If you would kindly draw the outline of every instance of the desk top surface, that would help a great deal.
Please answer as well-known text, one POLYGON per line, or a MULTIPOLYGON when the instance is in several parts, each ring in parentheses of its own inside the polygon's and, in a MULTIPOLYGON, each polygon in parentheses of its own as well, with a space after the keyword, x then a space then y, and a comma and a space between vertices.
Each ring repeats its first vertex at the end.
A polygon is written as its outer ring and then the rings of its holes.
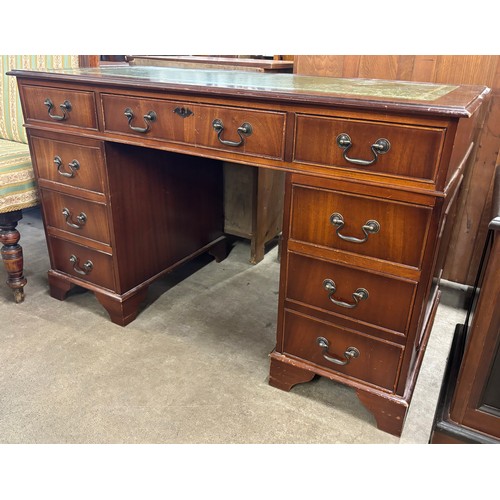
POLYGON ((470 116, 490 91, 486 86, 470 86, 388 80, 319 77, 290 74, 274 74, 206 69, 193 69, 143 66, 125 66, 121 65, 53 71, 11 70, 10 75, 42 78, 48 80, 76 81, 91 84, 151 89, 175 92, 193 92, 251 99, 258 99, 327 105, 337 105, 368 108, 376 110, 411 111, 419 113, 470 116))

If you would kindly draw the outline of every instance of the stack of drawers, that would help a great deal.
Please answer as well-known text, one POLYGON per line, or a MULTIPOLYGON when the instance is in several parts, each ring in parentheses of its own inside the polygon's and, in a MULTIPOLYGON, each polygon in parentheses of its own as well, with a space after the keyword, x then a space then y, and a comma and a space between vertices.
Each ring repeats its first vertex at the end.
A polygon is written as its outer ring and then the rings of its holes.
MULTIPOLYGON (((35 131, 30 134, 30 146, 39 184, 49 248, 54 269, 109 290, 116 290, 113 268, 112 251, 109 223, 109 203, 103 146, 101 142, 68 135, 53 135, 49 132, 35 131)), ((30 120, 52 126, 64 127, 66 131, 97 131, 98 127, 94 92, 71 91, 33 86, 27 86, 24 90, 26 97, 26 113, 30 120)))
MULTIPOLYGON (((285 390, 316 375, 321 375, 345 383, 357 389, 359 398, 375 414, 379 427, 394 434, 400 434, 419 364, 419 352, 428 335, 438 300, 436 268, 436 251, 451 199, 459 187, 460 175, 453 176, 447 193, 436 191, 446 183, 441 169, 448 164, 452 145, 447 121, 351 113, 347 117, 311 116, 298 114, 296 118, 296 137, 293 160, 299 168, 329 172, 331 178, 321 178, 299 173, 290 174, 287 185, 284 222, 286 253, 283 259, 277 348, 271 355, 271 384, 285 390)), ((461 145, 462 157, 452 168, 457 172, 462 168, 468 148, 461 145)))
MULTIPOLYGON (((62 301, 72 287, 78 285, 93 291, 114 322, 124 326, 136 317, 139 305, 145 298, 148 286, 153 280, 200 253, 221 244, 216 257, 222 259, 225 252, 222 205, 222 163, 123 144, 110 144, 98 139, 100 124, 96 93, 77 89, 27 85, 23 87, 26 121, 34 127, 29 130, 29 142, 40 191, 51 266, 49 272, 50 294, 62 301)), ((124 128, 134 137, 144 135, 143 129, 132 130, 127 126, 127 118, 120 109, 124 128)), ((128 105, 135 105, 135 100, 128 98, 128 105)), ((114 108, 107 111, 113 117, 114 108)), ((105 110, 108 101, 104 99, 105 110)))
POLYGON ((395 389, 414 304, 420 267, 432 212, 429 207, 418 206, 388 198, 369 196, 366 189, 343 192, 338 182, 330 181, 315 184, 304 176, 296 175, 292 179, 291 198, 292 221, 289 227, 287 276, 285 292, 285 308, 283 352, 311 361, 320 366, 391 391, 395 389), (327 339, 329 356, 338 355, 338 360, 347 364, 340 365, 327 359, 325 348, 319 343, 322 338, 327 339), (365 235, 362 229, 373 219, 380 228, 378 232, 365 235), (344 221, 342 229, 332 223, 332 214, 341 214, 344 221), (344 352, 351 347, 360 352, 356 359, 348 360, 344 352), (317 224, 310 224, 311 214, 317 215, 317 224), (355 238, 360 241, 347 241, 341 237, 355 238))

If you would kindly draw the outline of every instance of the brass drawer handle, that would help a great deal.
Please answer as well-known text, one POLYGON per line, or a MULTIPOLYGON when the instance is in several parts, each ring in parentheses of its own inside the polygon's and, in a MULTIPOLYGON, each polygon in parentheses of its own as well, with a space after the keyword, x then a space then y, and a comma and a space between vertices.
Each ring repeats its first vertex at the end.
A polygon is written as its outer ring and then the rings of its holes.
POLYGON ((59 156, 55 156, 54 158, 54 162, 57 166, 58 173, 62 176, 70 178, 74 177, 76 172, 80 167, 79 161, 75 160, 71 161, 68 165, 70 172, 64 172, 63 169, 63 164, 62 160, 59 156))
POLYGON ((58 121, 62 121, 68 119, 68 114, 72 108, 71 104, 67 99, 60 105, 63 115, 57 115, 51 114, 51 110, 55 107, 54 106, 53 102, 48 98, 44 100, 44 104, 48 109, 48 114, 51 119, 58 121))
POLYGON ((237 142, 222 139, 221 135, 224 130, 223 122, 219 118, 212 121, 212 125, 217 134, 218 139, 220 143, 224 145, 234 147, 238 147, 244 144, 245 136, 247 137, 251 135, 253 131, 252 126, 248 123, 243 123, 239 128, 238 126, 237 132, 241 140, 237 142))
POLYGON ((324 351, 323 356, 326 360, 338 365, 344 366, 350 363, 353 358, 357 358, 360 354, 359 350, 355 347, 349 347, 345 350, 344 354, 344 359, 337 357, 333 357, 328 354, 329 347, 329 343, 327 339, 323 337, 318 337, 316 340, 318 344, 324 351))
POLYGON ((323 282, 323 288, 329 293, 328 297, 332 303, 341 307, 351 309, 357 307, 360 301, 368 299, 369 295, 368 291, 363 288, 358 288, 355 292, 351 293, 355 303, 349 303, 337 300, 332 296, 336 291, 336 285, 334 281, 330 279, 325 279, 323 282))
POLYGON ((63 208, 62 213, 65 217, 66 224, 71 227, 77 229, 82 229, 82 227, 86 224, 87 218, 86 214, 82 212, 76 217, 76 222, 73 222, 70 210, 66 208, 63 208))
POLYGON ((371 150, 374 156, 372 160, 366 160, 351 158, 347 156, 347 151, 351 148, 352 144, 350 136, 346 133, 342 133, 336 137, 337 144, 343 151, 343 156, 345 160, 353 164, 363 166, 368 166, 374 164, 377 160, 379 154, 384 154, 389 151, 391 146, 389 140, 382 138, 378 139, 375 143, 371 145, 371 150))
POLYGON ((88 275, 93 269, 93 265, 92 261, 88 260, 84 263, 82 267, 79 266, 79 258, 72 254, 70 257, 69 261, 73 264, 73 270, 77 273, 83 275, 88 275))
POLYGON ((330 217, 330 221, 332 225, 336 227, 336 233, 341 239, 349 242, 358 243, 363 243, 367 241, 370 234, 377 234, 380 230, 380 224, 375 220, 369 220, 362 226, 362 230, 365 235, 363 239, 358 238, 349 236, 345 236, 340 234, 340 230, 344 227, 345 222, 343 216, 339 213, 333 213, 330 217))
POLYGON ((128 125, 130 129, 136 132, 143 133, 147 133, 151 128, 151 123, 157 120, 157 116, 154 111, 150 111, 145 115, 143 117, 146 127, 142 128, 142 127, 131 126, 133 125, 131 123, 134 117, 133 111, 129 108, 125 108, 124 114, 128 120, 128 125))

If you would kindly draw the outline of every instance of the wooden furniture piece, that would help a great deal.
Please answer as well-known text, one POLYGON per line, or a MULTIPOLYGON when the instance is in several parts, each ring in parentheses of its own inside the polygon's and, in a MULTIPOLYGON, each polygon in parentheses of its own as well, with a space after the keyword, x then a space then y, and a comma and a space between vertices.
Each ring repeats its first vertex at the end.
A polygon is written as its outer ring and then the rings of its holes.
POLYGON ((465 323, 461 325, 457 325, 446 369, 430 440, 433 444, 454 443, 493 443, 500 444, 500 313, 498 308, 500 298, 500 166, 496 170, 492 215, 489 226, 488 236, 484 247, 482 261, 465 323))
MULTIPOLYGON (((264 258, 266 245, 282 233, 284 173, 280 171, 260 168, 228 162, 223 163, 224 186, 224 233, 250 240, 250 262, 255 265, 264 258)), ((293 61, 287 61, 230 57, 196 56, 170 56, 130 55, 125 57, 131 66, 143 66, 147 65, 195 69, 212 69, 283 73, 293 72, 293 61)))
POLYGON ((219 240, 217 185, 208 184, 221 160, 286 171, 284 223, 276 349, 271 353, 270 384, 283 390, 321 375, 353 387, 364 404, 372 411, 381 430, 400 435, 437 306, 439 277, 452 209, 472 147, 471 134, 489 88, 478 87, 302 77, 296 75, 138 67, 110 67, 66 72, 12 71, 18 80, 35 167, 42 192, 43 211, 51 262, 49 281, 51 294, 61 300, 73 285, 80 285, 94 292, 117 324, 130 323, 151 281, 219 240), (198 225, 208 233, 201 235, 189 229, 201 216, 206 219, 198 225), (179 245, 188 251, 175 252, 179 245))
POLYGON ((250 240, 250 263, 256 264, 264 258, 266 245, 281 235, 282 230, 285 176, 284 172, 227 162, 224 162, 224 233, 250 240))
POLYGON ((374 78, 423 82, 474 85, 485 85, 491 88, 491 98, 488 106, 484 106, 482 111, 486 116, 483 124, 478 131, 474 149, 471 155, 471 164, 464 178, 463 187, 457 198, 456 220, 450 240, 450 247, 443 270, 443 279, 468 285, 473 285, 477 273, 481 252, 488 228, 495 166, 500 163, 499 135, 500 129, 500 55, 304 55, 299 55, 294 57, 294 71, 298 74, 316 76, 355 78, 374 78))
POLYGON ((165 66, 183 68, 191 68, 195 65, 202 69, 208 69, 231 70, 246 71, 292 73, 294 65, 293 61, 288 61, 271 59, 210 56, 188 56, 144 55, 128 55, 124 57, 128 63, 132 65, 151 66, 165 66))
POLYGON ((27 138, 23 125, 23 119, 17 86, 15 80, 7 76, 6 72, 14 68, 54 69, 76 68, 88 64, 88 59, 83 60, 76 55, 1 55, 0 59, 0 243, 2 243, 1 256, 7 275, 7 285, 13 290, 15 303, 24 301, 24 287, 27 281, 24 276, 22 247, 19 243, 20 235, 17 226, 22 217, 22 210, 38 205, 39 197, 34 175, 27 138))

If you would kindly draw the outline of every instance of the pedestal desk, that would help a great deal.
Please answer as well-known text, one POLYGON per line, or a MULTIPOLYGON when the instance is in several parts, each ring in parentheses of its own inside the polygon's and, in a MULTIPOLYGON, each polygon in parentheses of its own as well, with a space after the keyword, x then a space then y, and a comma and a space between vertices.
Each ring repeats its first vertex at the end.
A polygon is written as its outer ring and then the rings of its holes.
POLYGON ((279 305, 276 348, 271 354, 270 385, 287 390, 318 375, 352 386, 363 404, 373 413, 381 430, 400 435, 439 299, 438 285, 453 202, 463 177, 481 104, 490 92, 488 88, 370 80, 340 79, 227 71, 118 66, 59 72, 11 71, 18 80, 33 162, 41 194, 43 215, 51 264, 48 274, 51 295, 61 301, 75 284, 92 291, 117 325, 132 322, 151 282, 202 252, 211 251, 219 261, 226 255, 223 229, 221 164, 226 161, 286 171, 279 305))

